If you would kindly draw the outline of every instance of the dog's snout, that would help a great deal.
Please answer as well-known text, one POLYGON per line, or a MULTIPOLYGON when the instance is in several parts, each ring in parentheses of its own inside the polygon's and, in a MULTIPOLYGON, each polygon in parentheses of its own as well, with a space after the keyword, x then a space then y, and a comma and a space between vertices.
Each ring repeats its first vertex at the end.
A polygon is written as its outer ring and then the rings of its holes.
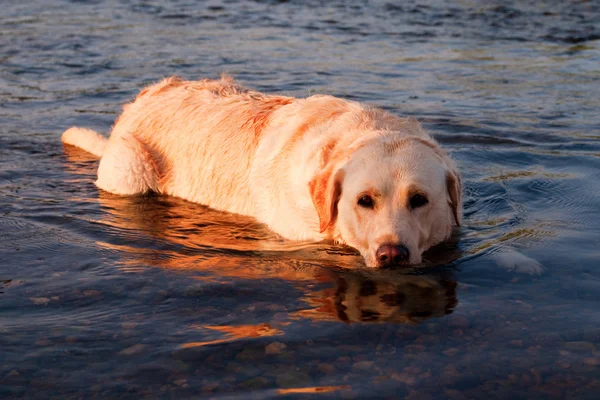
POLYGON ((409 257, 409 251, 407 247, 403 245, 383 244, 378 249, 376 253, 376 257, 379 265, 381 267, 396 265, 408 261, 409 257))

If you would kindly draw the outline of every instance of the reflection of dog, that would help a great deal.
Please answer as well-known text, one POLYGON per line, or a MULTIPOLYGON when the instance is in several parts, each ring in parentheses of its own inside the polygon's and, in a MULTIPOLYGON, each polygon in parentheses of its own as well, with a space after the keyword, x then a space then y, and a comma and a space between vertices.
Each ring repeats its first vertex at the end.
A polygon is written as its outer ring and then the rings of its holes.
MULTIPOLYGON (((281 279, 295 288, 289 292, 294 299, 298 296, 311 307, 307 310, 291 313, 290 317, 299 317, 317 320, 367 322, 417 322, 432 317, 442 316, 452 311, 456 304, 456 285, 449 270, 425 275, 409 275, 397 270, 351 270, 357 259, 356 254, 344 252, 322 243, 297 246, 281 240, 251 218, 217 211, 175 198, 163 196, 143 198, 120 197, 100 192, 99 201, 103 211, 99 219, 93 222, 108 227, 103 241, 96 243, 104 250, 117 254, 118 266, 132 273, 148 266, 172 270, 183 270, 197 281, 226 281, 230 278, 262 282, 266 279, 281 279)), ((443 254, 452 254, 456 259, 458 249, 451 247, 452 242, 447 240, 443 254)))
POLYGON ((71 128, 64 133, 63 142, 81 147, 101 158, 96 185, 105 190, 120 195, 142 194, 151 191, 173 195, 218 209, 251 216, 268 225, 272 230, 289 239, 300 240, 332 239, 358 249, 369 266, 387 266, 393 264, 420 263, 422 251, 449 238, 453 226, 461 222, 461 186, 459 173, 450 159, 414 119, 395 117, 381 110, 366 107, 358 103, 320 95, 302 99, 280 96, 269 96, 243 89, 227 78, 217 81, 184 81, 177 78, 169 78, 142 91, 133 103, 125 106, 113 129, 109 140, 89 129, 71 128))
POLYGON ((185 270, 193 274, 196 279, 205 279, 209 281, 231 278, 239 278, 251 280, 280 279, 290 282, 303 290, 309 282, 330 282, 333 278, 328 275, 335 274, 325 267, 351 269, 358 262, 356 253, 347 248, 335 248, 324 243, 297 243, 285 241, 251 218, 240 215, 218 211, 172 197, 162 196, 134 197, 121 197, 100 191, 98 200, 103 212, 93 223, 103 225, 107 233, 96 245, 111 253, 118 253, 118 266, 130 272, 148 266, 174 270, 185 270))
POLYGON ((457 304, 456 293, 456 281, 429 276, 405 275, 390 275, 383 277, 366 277, 353 274, 344 274, 339 277, 334 288, 323 290, 319 296, 307 300, 315 308, 298 313, 303 317, 321 320, 340 320, 346 322, 390 322, 415 323, 433 317, 440 317, 450 313, 457 304))

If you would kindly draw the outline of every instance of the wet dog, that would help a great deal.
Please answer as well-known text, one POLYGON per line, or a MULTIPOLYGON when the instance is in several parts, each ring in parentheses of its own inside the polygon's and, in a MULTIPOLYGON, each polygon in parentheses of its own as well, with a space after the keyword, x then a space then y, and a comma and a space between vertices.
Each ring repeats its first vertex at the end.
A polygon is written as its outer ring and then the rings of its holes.
POLYGON ((64 143, 77 146, 101 158, 96 185, 103 190, 120 195, 135 195, 154 192, 175 196, 220 210, 252 216, 283 237, 293 240, 331 240, 356 248, 371 268, 421 263, 423 251, 449 238, 454 226, 460 226, 462 215, 461 179, 455 164, 414 118, 400 118, 379 109, 327 95, 317 95, 302 99, 260 93, 243 88, 227 77, 217 80, 187 81, 173 77, 143 89, 133 103, 125 105, 122 114, 115 123, 109 139, 89 129, 72 127, 61 136, 64 143))

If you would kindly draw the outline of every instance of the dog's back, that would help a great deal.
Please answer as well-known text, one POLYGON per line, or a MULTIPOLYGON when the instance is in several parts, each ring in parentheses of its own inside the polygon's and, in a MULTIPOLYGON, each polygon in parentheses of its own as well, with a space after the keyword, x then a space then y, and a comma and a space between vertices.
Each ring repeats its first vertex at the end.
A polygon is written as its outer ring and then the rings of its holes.
POLYGON ((286 105, 292 103, 294 99, 281 96, 268 96, 249 91, 237 85, 228 76, 219 80, 185 81, 178 78, 168 78, 143 90, 133 102, 124 106, 123 113, 116 122, 99 167, 97 185, 114 193, 131 194, 150 190, 180 197, 203 204, 210 204, 213 208, 251 215, 253 206, 250 201, 249 174, 253 157, 263 132, 273 112, 286 105))

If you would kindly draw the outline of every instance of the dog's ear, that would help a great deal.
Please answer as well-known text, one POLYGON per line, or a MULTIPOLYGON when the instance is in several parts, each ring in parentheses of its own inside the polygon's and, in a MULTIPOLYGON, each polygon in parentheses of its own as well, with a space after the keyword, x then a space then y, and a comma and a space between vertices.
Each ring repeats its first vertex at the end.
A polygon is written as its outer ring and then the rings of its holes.
POLYGON ((343 170, 334 170, 333 166, 330 166, 322 172, 316 175, 309 183, 309 188, 312 199, 319 218, 320 232, 325 232, 330 225, 334 223, 337 217, 338 210, 337 206, 342 192, 342 182, 344 175, 343 170))
POLYGON ((446 183, 448 195, 448 201, 451 206, 455 222, 457 227, 461 227, 462 217, 462 185, 460 176, 458 172, 455 168, 449 168, 446 173, 446 183))

